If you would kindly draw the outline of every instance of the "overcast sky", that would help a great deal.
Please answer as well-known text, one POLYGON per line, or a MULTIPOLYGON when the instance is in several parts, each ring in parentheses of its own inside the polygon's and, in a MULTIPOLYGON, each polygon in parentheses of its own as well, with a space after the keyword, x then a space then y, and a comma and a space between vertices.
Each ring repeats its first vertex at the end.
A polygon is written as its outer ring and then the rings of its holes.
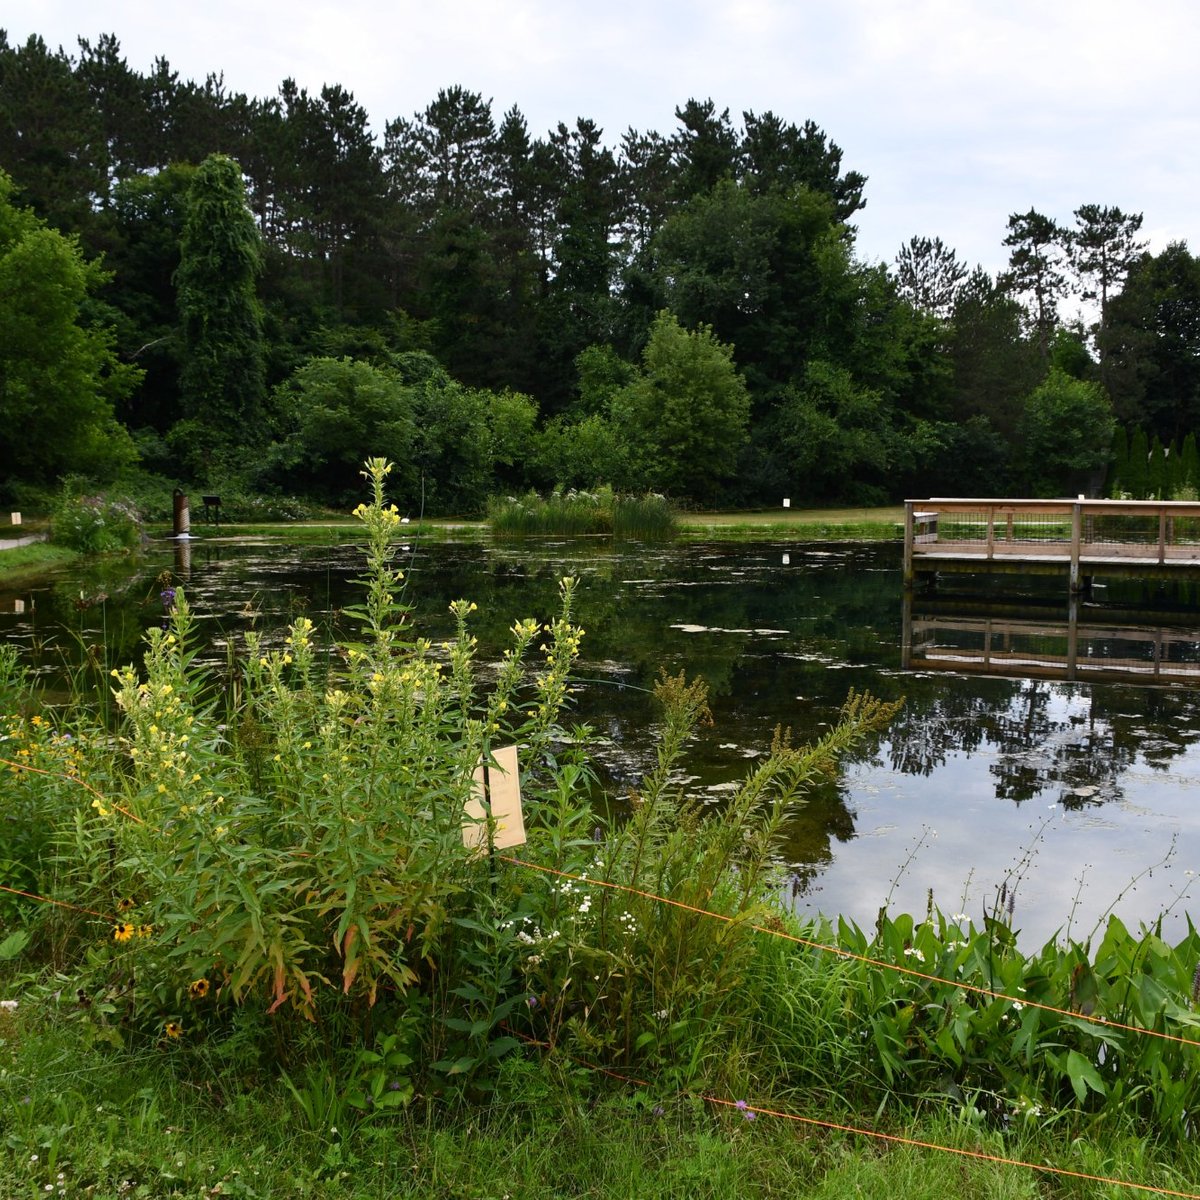
POLYGON ((583 115, 599 123, 609 146, 629 127, 674 132, 674 109, 691 97, 711 98, 740 124, 742 112, 772 110, 789 121, 815 120, 844 151, 843 166, 867 175, 867 208, 858 216, 860 258, 889 261, 913 234, 939 236, 965 259, 994 271, 1007 261, 1002 245, 1008 214, 1033 208, 1068 223, 1079 204, 1094 203, 1145 213, 1144 231, 1155 251, 1177 239, 1200 251, 1200 89, 1194 60, 1200 40, 1200 4, 1187 0, 905 0, 686 0, 307 0, 207 0, 189 5, 158 0, 29 0, 0 21, 14 44, 34 33, 74 54, 78 37, 115 32, 130 66, 144 72, 161 55, 186 79, 223 72, 228 88, 257 96, 273 95, 288 75, 311 91, 336 82, 356 95, 380 135, 387 120, 423 109, 441 88, 459 84, 491 100, 495 118, 515 103, 536 135, 583 115))

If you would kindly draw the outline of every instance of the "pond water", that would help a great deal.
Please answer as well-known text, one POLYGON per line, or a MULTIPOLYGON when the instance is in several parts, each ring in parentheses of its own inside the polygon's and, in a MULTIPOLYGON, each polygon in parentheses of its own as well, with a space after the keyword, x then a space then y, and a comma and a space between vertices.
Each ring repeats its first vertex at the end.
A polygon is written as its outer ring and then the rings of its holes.
MULTIPOLYGON (((1030 945, 1060 932, 1083 939, 1112 907, 1132 927, 1165 913, 1162 932, 1170 939, 1185 934, 1194 869, 1200 868, 1200 707, 1191 686, 1047 678, 1072 654, 1072 667, 1116 660, 1134 680, 1172 661, 1183 679, 1200 657, 1200 616, 1175 617, 1168 632, 1103 618, 1091 641, 1066 625, 1067 605, 1049 593, 1020 600, 1025 623, 978 617, 979 591, 970 616, 938 631, 920 598, 904 605, 898 546, 687 544, 636 546, 587 539, 566 541, 437 543, 410 547, 401 554, 418 628, 436 639, 450 634, 448 603, 461 595, 478 602, 474 627, 484 660, 498 656, 514 618, 553 616, 561 576, 580 577, 577 619, 585 628, 576 710, 600 735, 595 756, 617 793, 635 784, 652 755, 655 708, 648 691, 662 668, 705 678, 716 724, 691 749, 688 784, 717 805, 768 746, 778 723, 809 741, 834 719, 850 687, 907 702, 887 735, 814 794, 789 825, 784 853, 793 865, 790 898, 797 908, 840 914, 869 927, 881 904, 923 913, 929 898, 947 914, 964 912, 977 920, 995 905, 1001 884, 1014 899, 1013 924, 1030 945)), ((122 564, 103 564, 0 593, 0 636, 20 644, 53 697, 68 663, 104 682, 109 665, 136 658, 143 629, 161 619, 160 578, 183 585, 205 631, 207 659, 220 662, 248 627, 268 638, 301 613, 328 627, 357 599, 362 552, 331 534, 329 544, 305 547, 216 539, 158 546, 132 576, 122 564)))

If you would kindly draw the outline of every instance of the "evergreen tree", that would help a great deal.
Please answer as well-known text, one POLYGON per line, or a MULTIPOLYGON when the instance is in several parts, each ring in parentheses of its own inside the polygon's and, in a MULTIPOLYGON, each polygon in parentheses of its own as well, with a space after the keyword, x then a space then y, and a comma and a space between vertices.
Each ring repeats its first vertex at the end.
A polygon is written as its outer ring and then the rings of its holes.
POLYGON ((1118 424, 1115 430, 1111 448, 1106 494, 1111 498, 1118 498, 1126 486, 1126 479, 1128 472, 1129 446, 1127 433, 1123 425, 1118 424))
POLYGON ((1131 498, 1141 500, 1147 498, 1149 486, 1149 443, 1145 430, 1140 426, 1136 426, 1130 439, 1128 463, 1126 474, 1126 489, 1131 498))
POLYGON ((1156 433, 1152 438, 1148 458, 1146 499, 1166 499, 1167 477, 1165 451, 1160 439, 1156 433))
POLYGON ((1064 231, 1051 219, 1032 209, 1023 214, 1012 214, 1008 221, 1009 232, 1003 244, 1011 249, 1009 268, 1003 279, 1004 285, 1013 293, 1030 297, 1032 327, 1044 362, 1049 361, 1051 339, 1057 324, 1057 305, 1065 291, 1066 281, 1062 267, 1064 260, 1064 231))
POLYGON ((1197 440, 1194 432, 1189 432, 1184 439, 1181 451, 1177 482, 1181 492, 1180 498, 1197 499, 1200 495, 1200 452, 1197 447, 1197 440))

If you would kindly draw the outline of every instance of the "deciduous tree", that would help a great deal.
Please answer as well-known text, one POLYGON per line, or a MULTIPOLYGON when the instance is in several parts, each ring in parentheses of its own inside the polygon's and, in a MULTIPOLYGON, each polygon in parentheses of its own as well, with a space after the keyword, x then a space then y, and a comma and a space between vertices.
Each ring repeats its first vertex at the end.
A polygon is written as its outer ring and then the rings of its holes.
POLYGON ((643 354, 640 377, 613 397, 612 416, 633 449, 635 461, 642 467, 645 484, 704 503, 712 501, 736 467, 738 451, 746 439, 749 416, 749 395, 734 363, 732 346, 719 342, 708 325, 687 331, 672 313, 663 310, 655 320, 643 354))
POLYGON ((32 212, 14 205, 12 180, 0 170, 0 428, 0 489, 22 481, 46 486, 65 471, 109 477, 135 458, 132 441, 114 417, 114 407, 136 384, 140 372, 116 359, 111 331, 88 320, 89 299, 106 277, 97 263, 85 260, 77 242, 44 225, 32 212))

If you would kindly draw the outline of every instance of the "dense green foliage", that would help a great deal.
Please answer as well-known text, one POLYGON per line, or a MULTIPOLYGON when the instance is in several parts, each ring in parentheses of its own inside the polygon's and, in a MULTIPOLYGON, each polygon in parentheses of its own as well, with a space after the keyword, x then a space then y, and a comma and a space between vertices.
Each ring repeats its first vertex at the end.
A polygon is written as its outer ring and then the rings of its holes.
POLYGON ((89 315, 89 302, 105 279, 97 264, 86 262, 76 241, 48 227, 30 212, 14 205, 12 181, 0 170, 0 429, 0 479, 46 484, 65 471, 81 471, 107 479, 134 459, 131 437, 114 419, 114 405, 137 385, 137 372, 117 360, 111 333, 89 315))
POLYGON ((50 535, 55 543, 82 553, 103 553, 135 548, 140 544, 142 536, 142 516, 131 502, 106 496, 84 494, 75 480, 68 479, 64 484, 53 512, 50 535))
POLYGON ((628 130, 613 147, 586 117, 536 135, 516 108, 497 118, 482 95, 450 86, 420 112, 386 121, 379 135, 347 89, 331 83, 314 95, 287 79, 272 98, 230 94, 217 76, 185 82, 161 58, 146 75, 129 68, 113 36, 55 52, 35 36, 19 47, 0 34, 0 157, 13 182, 5 222, 26 244, 0 261, 0 317, 4 295, 61 295, 62 311, 6 329, 5 420, 54 412, 56 435, 11 442, 0 488, 46 487, 62 472, 110 473, 138 451, 148 470, 208 491, 280 492, 340 503, 354 488, 354 463, 378 449, 408 465, 393 490, 399 504, 433 513, 481 514, 489 495, 552 487, 655 489, 690 505, 893 501, 906 493, 1099 490, 1104 464, 1063 446, 1039 459, 1022 442, 1056 368, 1092 384, 1121 421, 1178 444, 1197 424, 1197 260, 1180 244, 1152 257, 1139 239, 1142 215, 1083 203, 1070 224, 1030 209, 1008 221, 1009 269, 994 280, 929 233, 909 239, 892 268, 858 261, 853 217, 866 202, 867 181, 816 124, 745 111, 739 124, 709 101, 690 99, 676 110, 674 133, 628 130), (1080 296, 1097 320, 1063 329, 1071 295, 1080 296), (132 438, 106 422, 110 408, 132 438))
POLYGON ((186 215, 180 241, 180 260, 175 276, 183 346, 179 385, 180 420, 171 431, 182 459, 195 471, 202 470, 214 451, 240 445, 254 448, 265 441, 262 317, 256 293, 257 278, 262 268, 262 244, 246 202, 239 165, 224 155, 211 155, 202 162, 191 180, 186 199, 186 215))

